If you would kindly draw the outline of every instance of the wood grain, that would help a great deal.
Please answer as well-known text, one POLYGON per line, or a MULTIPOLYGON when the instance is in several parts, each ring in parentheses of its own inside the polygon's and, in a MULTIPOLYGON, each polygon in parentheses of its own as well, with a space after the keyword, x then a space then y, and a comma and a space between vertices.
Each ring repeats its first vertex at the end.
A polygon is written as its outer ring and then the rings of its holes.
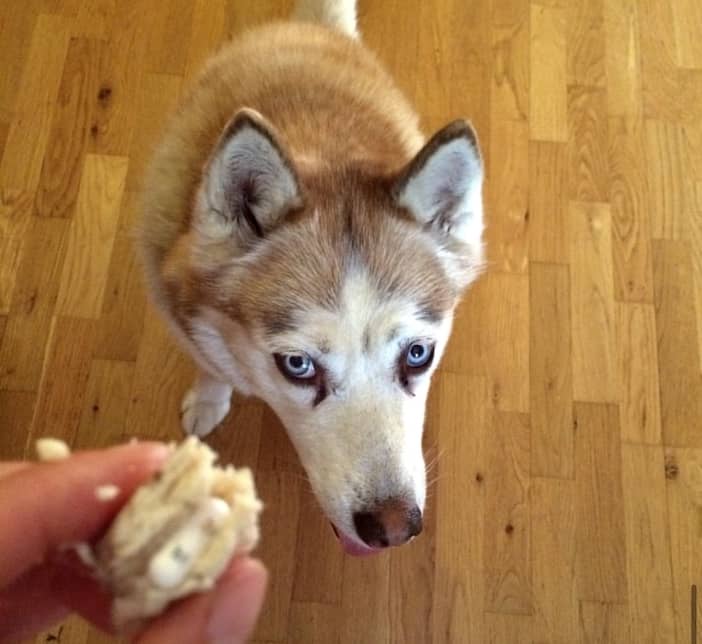
POLYGON ((612 602, 624 602, 627 598, 626 549, 624 543, 625 531, 619 435, 619 415, 617 406, 611 405, 576 403, 575 408, 575 420, 577 424, 575 465, 577 546, 576 566, 578 599, 612 602))
POLYGON ((0 192, 0 313, 5 314, 9 312, 23 249, 26 242, 27 232, 30 225, 33 210, 31 194, 21 191, 7 190, 0 192))
POLYGON ((124 188, 128 162, 127 158, 102 155, 87 155, 82 173, 76 213, 70 224, 68 245, 58 297, 57 310, 60 314, 96 319, 100 316, 110 260, 117 226, 117 218, 124 188), (74 287, 75 282, 81 282, 85 285, 81 290, 74 287))
POLYGON ((531 8, 530 33, 530 75, 529 114, 530 138, 535 140, 556 141, 566 141, 568 137, 566 19, 565 9, 532 3, 531 8))
POLYGON ((27 231, 24 247, 18 268, 14 292, 0 351, 0 389, 35 391, 38 386, 45 355, 51 322, 55 307, 59 284, 67 243, 68 223, 62 220, 44 220, 33 218, 27 231))
POLYGON ((536 622, 534 637, 534 642, 573 642, 579 639, 575 560, 577 531, 575 502, 577 498, 574 481, 534 477, 530 485, 530 500, 532 559, 532 569, 535 607, 538 618, 536 622))
POLYGON ((574 441, 572 405, 571 321, 570 316, 570 282, 567 266, 542 264, 532 262, 530 266, 530 375, 531 445, 530 451, 532 476, 544 476, 572 478, 574 441))
POLYGON ((702 420, 702 377, 700 369, 700 357, 694 347, 697 340, 697 324, 692 279, 692 266, 687 243, 661 240, 654 242, 654 256, 655 308, 659 363, 661 414, 664 445, 680 447, 702 447, 702 437, 696 429, 702 420))
MULTIPOLYGON (((361 562, 342 554, 281 421, 260 401, 234 395, 231 412, 207 439, 225 463, 251 466, 266 504, 260 557, 271 571, 269 593, 252 644, 361 644, 690 642, 690 586, 702 584, 702 86, 702 5, 695 0, 388 0, 358 3, 361 38, 378 56, 416 107, 427 135, 456 118, 471 119, 478 132, 486 169, 487 273, 466 293, 455 317, 452 338, 429 395, 424 445, 430 472, 423 533, 409 545, 361 562)), ((0 3, 0 460, 32 458, 37 434, 59 434, 80 448, 110 445, 131 438, 180 440, 179 406, 195 372, 146 298, 132 236, 138 216, 141 176, 169 111, 193 82, 203 61, 227 40, 252 26, 287 16, 295 0, 179 0, 167 4, 141 0, 26 0, 0 3)), ((105 644, 116 641, 74 616, 38 634, 36 644, 56 638, 71 644, 105 644)))
POLYGON ((699 590, 699 580, 702 575, 702 533, 699 528, 702 517, 702 449, 670 448, 665 450, 665 479, 671 552, 672 577, 674 588, 675 621, 677 641, 682 642, 692 641, 691 634, 690 606, 692 585, 697 585, 699 590))
POLYGON ((49 137, 53 111, 56 106, 60 81, 69 43, 70 23, 62 17, 42 14, 38 17, 36 26, 32 32, 32 37, 6 143, 3 157, 0 161, 0 187, 35 191, 38 185, 44 156, 49 137))
POLYGON ((73 38, 70 42, 59 88, 57 106, 55 110, 45 156, 43 162, 36 200, 37 215, 71 218, 74 214, 83 168, 84 155, 88 147, 92 114, 101 94, 99 87, 99 72, 106 45, 100 40, 85 38, 73 38))
POLYGON ((618 375, 620 386, 621 435, 622 441, 658 445, 662 444, 662 437, 659 393, 660 389, 656 335, 655 311, 651 305, 627 304, 618 304, 616 308, 616 334, 619 340, 618 351, 618 375))
POLYGON ((568 152, 568 194, 570 199, 583 202, 606 202, 608 198, 608 163, 607 144, 608 140, 606 112, 606 94, 604 90, 587 86, 571 85, 568 89, 568 111, 569 129, 568 152))
POLYGON ((529 254, 532 262, 560 263, 569 263, 569 222, 567 192, 568 170, 566 144, 560 143, 529 141, 529 254))
POLYGON ((641 160, 645 158, 645 148, 642 129, 639 121, 626 117, 609 118, 608 141, 609 200, 611 204, 615 299, 620 301, 653 302, 651 251, 650 241, 651 233, 647 174, 643 171, 641 160))
POLYGON ((625 642, 640 641, 638 637, 632 640, 630 625, 628 605, 624 604, 609 602, 582 601, 578 604, 580 608, 579 617, 579 623, 581 635, 580 642, 584 644, 617 644, 625 642))
POLYGON ((629 528, 626 538, 627 567, 629 571, 628 601, 632 620, 636 625, 636 636, 638 641, 651 643, 675 641, 675 628, 672 572, 669 556, 670 546, 666 511, 667 507, 665 495, 665 472, 663 450, 661 446, 622 445, 622 484, 628 491, 624 499, 625 521, 629 528))
POLYGON ((616 402, 616 378, 613 280, 612 275, 611 218, 609 205, 571 202, 570 208, 571 244, 570 285, 572 330, 573 394, 575 399, 583 401, 616 402))
POLYGON ((471 296, 458 311, 455 324, 466 332, 453 337, 441 369, 452 372, 469 373, 484 376, 488 379, 493 406, 504 411, 529 412, 529 335, 528 276, 503 273, 491 273, 479 282, 471 292, 471 296))
POLYGON ((492 428, 486 446, 486 472, 501 474, 487 478, 485 485, 485 502, 488 507, 497 508, 496 512, 488 514, 485 519, 484 553, 486 589, 485 606, 487 611, 501 613, 530 615, 533 611, 531 593, 531 575, 528 492, 530 431, 528 416, 522 414, 493 412, 492 417, 492 428))
POLYGON ((489 227, 486 236, 490 269, 511 272, 523 273, 527 271, 529 254, 527 233, 529 220, 528 190, 529 160, 528 128, 525 121, 499 120, 495 119, 491 129, 494 137, 490 144, 492 151, 489 173, 492 179, 487 191, 488 211, 500 213, 500 217, 489 227))

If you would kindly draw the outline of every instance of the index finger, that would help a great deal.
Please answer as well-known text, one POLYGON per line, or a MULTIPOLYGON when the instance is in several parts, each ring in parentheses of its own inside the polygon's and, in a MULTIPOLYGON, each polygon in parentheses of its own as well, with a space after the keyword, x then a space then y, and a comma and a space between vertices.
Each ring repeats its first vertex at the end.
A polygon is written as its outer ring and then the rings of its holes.
POLYGON ((0 589, 28 569, 44 561, 51 550, 70 543, 93 540, 104 529, 135 488, 160 468, 168 453, 166 445, 154 443, 138 443, 101 451, 79 453, 64 461, 33 465, 16 471, 0 479, 0 589), (116 485, 120 492, 115 498, 108 501, 97 499, 96 487, 107 484, 116 485))

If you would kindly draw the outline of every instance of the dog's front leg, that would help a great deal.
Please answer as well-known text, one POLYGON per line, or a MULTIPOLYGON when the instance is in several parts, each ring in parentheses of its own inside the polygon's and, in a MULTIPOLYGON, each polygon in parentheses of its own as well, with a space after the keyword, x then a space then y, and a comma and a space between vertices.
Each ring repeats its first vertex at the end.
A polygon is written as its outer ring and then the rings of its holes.
POLYGON ((193 385, 183 398, 181 409, 181 418, 184 431, 189 435, 203 437, 210 433, 224 418, 229 412, 233 387, 229 384, 216 379, 204 372, 199 370, 193 385))

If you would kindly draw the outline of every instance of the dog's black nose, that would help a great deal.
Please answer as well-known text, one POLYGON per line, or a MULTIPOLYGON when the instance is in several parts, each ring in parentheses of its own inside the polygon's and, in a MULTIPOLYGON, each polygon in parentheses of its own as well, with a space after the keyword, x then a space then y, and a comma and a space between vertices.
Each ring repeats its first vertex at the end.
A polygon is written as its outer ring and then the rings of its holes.
POLYGON ((359 536, 368 546, 379 548, 401 545, 420 533, 423 527, 421 510, 415 505, 399 499, 390 499, 375 507, 370 511, 356 512, 353 517, 354 525, 359 536))

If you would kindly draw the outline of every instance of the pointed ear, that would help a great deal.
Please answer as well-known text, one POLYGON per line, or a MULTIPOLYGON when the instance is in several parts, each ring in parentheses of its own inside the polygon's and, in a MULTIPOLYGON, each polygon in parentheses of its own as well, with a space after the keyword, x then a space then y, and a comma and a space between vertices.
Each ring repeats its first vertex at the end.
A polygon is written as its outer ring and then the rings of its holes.
POLYGON ((393 195, 399 205, 408 210, 419 223, 436 233, 473 246, 480 246, 483 229, 483 210, 482 199, 483 165, 476 134, 466 121, 455 121, 436 133, 401 173, 393 187, 393 195))
POLYGON ((252 110, 242 108, 226 127, 205 169, 202 186, 198 195, 197 211, 198 227, 206 236, 218 238, 233 235, 242 247, 249 246, 271 230, 292 210, 301 206, 302 202, 298 179, 290 158, 278 141, 273 129, 260 114, 252 110))

